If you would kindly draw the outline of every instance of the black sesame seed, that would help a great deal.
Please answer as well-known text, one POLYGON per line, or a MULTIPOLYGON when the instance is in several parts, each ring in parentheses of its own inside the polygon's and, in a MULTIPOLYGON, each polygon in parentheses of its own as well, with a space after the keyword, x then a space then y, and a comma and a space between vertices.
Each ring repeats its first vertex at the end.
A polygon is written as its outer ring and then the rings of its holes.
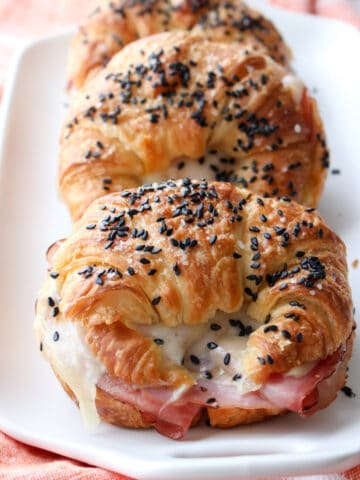
POLYGON ((52 316, 55 317, 59 314, 59 307, 55 306, 52 311, 52 316))
POLYGON ((233 258, 238 259, 242 257, 241 254, 240 254, 236 252, 233 253, 233 258))
POLYGON ((48 297, 48 304, 50 307, 54 307, 55 306, 55 302, 52 297, 48 297))
POLYGON ((305 256, 305 252, 303 251, 297 251, 295 255, 297 258, 303 258, 301 257, 305 256))
POLYGON ((173 266, 173 270, 176 276, 179 276, 181 273, 180 267, 179 267, 178 263, 175 263, 173 266))
POLYGON ((211 330, 216 331, 220 330, 222 328, 219 324, 213 323, 210 326, 211 330))
POLYGON ((268 314, 265 319, 264 323, 267 324, 269 323, 271 319, 271 315, 269 314, 268 314))
POLYGON ((130 265, 127 269, 128 274, 131 276, 133 276, 135 273, 135 271, 130 265))
POLYGON ((238 373, 236 373, 232 378, 233 381, 236 381, 242 378, 242 375, 238 373))
POLYGON ((209 342, 208 344, 207 342, 207 347, 209 350, 213 350, 217 348, 219 346, 214 342, 209 342))
POLYGON ((211 246, 214 245, 217 239, 217 235, 214 235, 210 237, 209 243, 211 246))
POLYGON ((148 258, 143 257, 141 258, 140 258, 139 262, 145 265, 146 264, 150 264, 150 260, 146 259, 148 258))
POLYGON ((53 341, 56 342, 59 340, 60 336, 58 331, 55 331, 53 335, 53 341))
POLYGON ((212 379, 213 376, 212 375, 210 371, 205 371, 204 374, 203 374, 206 379, 212 379))
POLYGON ((208 398, 206 401, 207 405, 208 404, 216 403, 216 398, 212 397, 213 398, 208 398))
POLYGON ((57 272, 51 272, 50 275, 51 278, 56 279, 59 277, 59 273, 57 272))
POLYGON ((157 296, 159 297, 154 297, 151 302, 152 306, 153 304, 154 306, 159 304, 161 299, 161 296, 157 296))
POLYGON ((85 229, 92 230, 96 228, 96 224, 92 223, 94 224, 89 224, 85 227, 87 228, 85 229))
POLYGON ((199 365, 200 363, 200 359, 196 356, 192 354, 191 353, 190 358, 191 362, 196 365, 199 365))
POLYGON ((258 355, 257 359, 258 361, 261 365, 265 365, 266 362, 264 358, 263 357, 259 357, 258 355))
POLYGON ((148 271, 148 275, 151 276, 152 276, 158 271, 156 269, 152 269, 148 271))
POLYGON ((264 328, 264 333, 267 333, 271 331, 276 332, 278 331, 278 327, 275 325, 269 325, 264 328))
POLYGON ((267 362, 272 365, 274 362, 273 358, 269 355, 267 355, 266 358, 267 362))
POLYGON ((158 345, 162 345, 164 344, 164 340, 160 338, 154 338, 154 343, 156 343, 158 345))
POLYGON ((229 364, 231 360, 231 355, 230 353, 226 353, 224 357, 224 363, 226 366, 229 365, 229 364))
POLYGON ((347 397, 352 398, 356 397, 356 395, 349 386, 345 386, 341 389, 342 391, 347 397))
POLYGON ((296 338, 298 343, 301 343, 303 340, 303 336, 301 332, 299 332, 298 334, 297 332, 296 338))
POLYGON ((281 334, 282 334, 284 338, 289 339, 291 339, 291 335, 290 332, 289 332, 286 330, 281 330, 281 334))

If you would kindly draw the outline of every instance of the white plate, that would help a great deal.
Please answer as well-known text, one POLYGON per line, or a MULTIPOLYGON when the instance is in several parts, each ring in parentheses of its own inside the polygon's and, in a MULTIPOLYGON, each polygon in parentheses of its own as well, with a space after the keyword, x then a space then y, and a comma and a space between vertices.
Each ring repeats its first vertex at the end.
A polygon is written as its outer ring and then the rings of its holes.
MULTIPOLYGON (((58 131, 64 112, 63 104, 64 68, 69 36, 63 36, 32 45, 21 54, 14 66, 2 109, 0 153, 2 158, 0 192, 0 297, 1 312, 0 333, 0 428, 20 440, 97 465, 143 479, 235 479, 267 475, 301 474, 340 470, 360 462, 360 398, 350 399, 341 394, 331 407, 306 420, 291 415, 261 424, 224 431, 211 430, 205 427, 192 430, 182 442, 174 442, 151 431, 133 431, 103 425, 97 433, 91 434, 84 431, 78 411, 59 386, 48 366, 39 355, 32 331, 33 307, 37 290, 45 275, 44 253, 48 245, 69 232, 70 222, 64 207, 58 200, 55 185, 58 131)), ((294 49, 296 70, 303 76, 311 88, 316 87, 332 151, 332 167, 341 168, 341 176, 330 175, 320 209, 332 227, 340 233, 348 245, 349 263, 359 256, 360 230, 358 219, 360 208, 360 123, 359 64, 360 38, 355 30, 341 23, 285 13, 267 9, 294 49)), ((360 389, 360 360, 358 343, 351 365, 349 384, 360 389)), ((350 267, 350 276, 355 302, 360 296, 360 271, 350 267)))

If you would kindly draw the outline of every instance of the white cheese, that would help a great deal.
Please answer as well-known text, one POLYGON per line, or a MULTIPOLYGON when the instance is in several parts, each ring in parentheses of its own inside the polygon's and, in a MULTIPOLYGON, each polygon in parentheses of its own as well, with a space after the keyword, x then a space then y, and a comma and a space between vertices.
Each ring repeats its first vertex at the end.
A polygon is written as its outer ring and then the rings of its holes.
POLYGON ((293 96, 295 103, 299 104, 302 98, 302 97, 304 90, 304 85, 300 78, 292 74, 288 74, 282 79, 282 83, 284 87, 290 90, 293 96))
POLYGON ((207 378, 208 372, 211 372, 212 380, 222 385, 229 384, 236 386, 240 394, 259 389, 260 385, 254 383, 243 373, 242 364, 244 354, 251 329, 256 329, 259 325, 241 312, 229 314, 218 312, 207 324, 191 325, 182 325, 172 328, 161 325, 143 326, 133 325, 132 327, 143 335, 153 338, 160 346, 166 358, 171 362, 178 365, 184 365, 193 375, 197 379, 207 378), (240 320, 240 324, 236 325, 236 320, 240 320))
MULTIPOLYGON (((51 363, 55 371, 74 393, 78 401, 84 424, 89 428, 94 428, 99 422, 99 417, 95 406, 96 385, 101 376, 105 371, 104 367, 91 352, 84 339, 85 334, 81 325, 75 321, 64 321, 59 317, 51 318, 51 312, 52 308, 48 306, 48 297, 39 297, 35 325, 39 341, 42 345, 42 351, 51 363)), ((48 283, 55 287, 50 295, 57 305, 60 298, 55 286, 56 281, 51 279, 48 283)), ((45 294, 49 294, 49 289, 44 289, 45 294)))

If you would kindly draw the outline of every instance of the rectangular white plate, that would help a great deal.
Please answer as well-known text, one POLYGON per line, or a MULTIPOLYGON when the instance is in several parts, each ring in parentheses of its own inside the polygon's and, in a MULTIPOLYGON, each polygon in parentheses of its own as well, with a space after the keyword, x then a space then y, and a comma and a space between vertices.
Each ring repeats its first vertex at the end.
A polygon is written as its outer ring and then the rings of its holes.
MULTIPOLYGON (((348 468, 360 461, 360 397, 350 399, 341 394, 331 407, 306 420, 291 415, 261 424, 224 431, 211 430, 205 427, 192 430, 182 442, 174 442, 151 431, 133 431, 103 425, 98 432, 92 434, 84 431, 78 411, 59 386, 48 366, 39 355, 32 329, 34 305, 37 290, 45 274, 44 254, 48 245, 70 232, 70 222, 64 207, 59 201, 56 193, 57 143, 59 127, 64 113, 65 64, 69 35, 36 43, 22 52, 14 66, 2 108, 0 148, 1 161, 0 208, 0 300, 1 310, 0 333, 0 428, 16 438, 47 449, 142 479, 221 479, 225 480, 262 476, 327 472, 348 468)), ((359 62, 360 36, 355 30, 341 23, 266 9, 266 13, 273 18, 294 50, 296 69, 312 89, 316 89, 332 152, 332 168, 341 168, 341 175, 330 175, 321 205, 321 211, 329 223, 347 242, 349 263, 360 256, 360 161, 360 126, 359 62)), ((349 384, 360 393, 360 357, 358 341, 350 369, 349 384)), ((350 267, 350 278, 356 304, 360 295, 360 271, 350 267)))

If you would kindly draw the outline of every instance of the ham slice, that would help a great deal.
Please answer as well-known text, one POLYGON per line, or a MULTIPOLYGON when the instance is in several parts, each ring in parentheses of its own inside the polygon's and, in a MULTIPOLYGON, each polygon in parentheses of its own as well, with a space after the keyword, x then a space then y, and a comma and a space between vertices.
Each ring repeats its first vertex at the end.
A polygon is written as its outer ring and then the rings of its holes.
POLYGON ((339 350, 332 355, 321 361, 308 373, 302 377, 298 378, 281 375, 275 375, 262 386, 261 391, 262 396, 270 400, 276 406, 298 413, 303 416, 308 416, 325 407, 336 397, 338 390, 342 387, 345 380, 344 375, 344 369, 346 374, 346 368, 342 364, 343 351, 339 350), (322 402, 319 401, 320 391, 322 394, 322 402), (327 399, 325 402, 325 393, 326 392, 327 399))
POLYGON ((345 346, 325 359, 317 363, 311 371, 299 378, 283 375, 274 375, 257 390, 240 395, 235 386, 221 385, 208 380, 201 380, 184 393, 177 392, 168 387, 153 388, 132 386, 123 382, 118 378, 104 374, 99 381, 97 386, 108 393, 114 398, 134 406, 140 411, 145 419, 154 423, 154 427, 162 434, 174 439, 181 439, 185 434, 202 407, 223 408, 239 407, 248 409, 265 408, 280 408, 295 412, 305 417, 330 404, 336 396, 339 389, 344 385, 346 377, 346 362, 343 361, 346 350, 345 346))

